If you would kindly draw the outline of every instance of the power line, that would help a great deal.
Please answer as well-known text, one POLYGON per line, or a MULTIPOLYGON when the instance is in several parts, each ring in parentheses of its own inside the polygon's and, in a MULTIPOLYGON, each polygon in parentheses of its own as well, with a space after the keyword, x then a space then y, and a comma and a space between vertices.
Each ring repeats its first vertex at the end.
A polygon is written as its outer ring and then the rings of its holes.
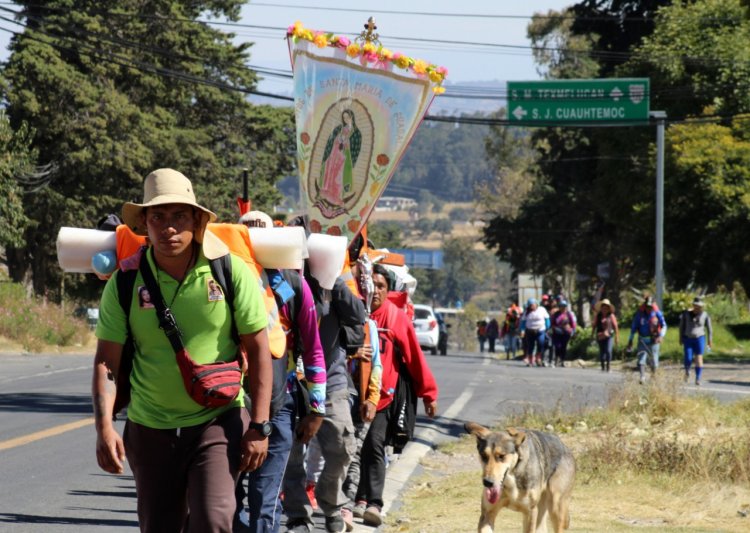
MULTIPOLYGON (((110 42, 132 48, 150 51, 172 59, 187 59, 195 62, 204 65, 203 59, 185 54, 177 54, 171 51, 120 38, 112 39, 106 35, 77 28, 73 28, 74 32, 80 35, 82 33, 110 42)), ((507 98, 507 89, 494 89, 481 88, 475 90, 467 86, 456 85, 452 88, 457 92, 452 91, 443 95, 449 98, 492 100, 503 100, 507 98)), ((293 75, 291 70, 265 68, 249 65, 247 66, 256 72, 270 76, 292 79, 293 75)), ((697 91, 692 87, 665 89, 660 95, 673 92, 678 94, 689 93, 695 95, 697 91)), ((605 102, 607 99, 587 98, 581 98, 590 103, 605 102)), ((27 19, 40 23, 44 22, 39 18, 26 16, 27 19)), ((574 98, 570 98, 565 101, 578 101, 574 98)), ((0 7, 0 10, 15 12, 0 7)), ((652 96, 645 93, 644 97, 652 96)), ((19 22, 15 23, 27 27, 19 22)))
MULTIPOLYGON (((538 13, 531 15, 502 14, 488 13, 463 13, 404 11, 377 9, 366 9, 331 7, 307 5, 279 4, 260 2, 252 2, 251 7, 261 7, 303 9, 308 10, 331 11, 357 13, 371 13, 417 16, 425 16, 459 18, 503 19, 528 20, 533 18, 555 20, 571 20, 626 22, 653 22, 655 17, 648 15, 637 17, 621 17, 613 15, 609 16, 580 16, 573 14, 564 14, 569 10, 565 9, 558 15, 546 15, 538 13)), ((711 21, 737 21, 737 19, 729 17, 710 17, 711 21)))
MULTIPOLYGON (((521 45, 467 41, 462 41, 381 35, 380 38, 413 43, 425 43, 447 47, 452 51, 458 46, 482 47, 492 49, 523 51, 529 53, 535 50, 588 56, 593 58, 625 61, 638 54, 631 52, 610 51, 602 50, 578 50, 562 47, 538 47, 531 45, 521 45)), ((207 20, 197 20, 172 16, 169 20, 181 22, 223 26, 238 28, 247 28, 277 31, 286 33, 287 28, 280 26, 271 26, 207 20)), ((716 57, 684 56, 677 54, 664 54, 648 58, 652 63, 655 58, 663 59, 678 58, 684 61, 701 63, 706 62, 712 62, 722 64, 750 64, 750 61, 740 60, 727 61, 716 57)), ((113 17, 142 18, 163 21, 165 17, 136 13, 115 13, 104 10, 91 10, 91 12, 113 17)), ((33 7, 66 13, 65 9, 39 5, 29 5, 33 7)), ((354 35, 350 32, 335 31, 331 33, 346 35, 354 35)), ((18 15, 25 16, 22 12, 12 11, 18 15)), ((726 18, 725 20, 736 22, 735 19, 726 18)))
MULTIPOLYGON (((41 30, 31 28, 19 22, 0 16, 0 19, 23 27, 28 31, 21 34, 0 26, 0 31, 5 31, 15 35, 22 35, 28 38, 64 51, 82 53, 91 57, 129 68, 133 68, 153 74, 163 75, 191 83, 201 84, 215 87, 219 89, 235 91, 288 101, 294 101, 293 97, 260 91, 216 81, 175 70, 125 58, 111 52, 107 52, 86 43, 79 43, 93 51, 74 49, 33 37, 27 32, 35 32, 54 39, 56 37, 41 30)), ((577 124, 554 122, 536 122, 532 124, 521 124, 500 118, 463 116, 445 116, 427 115, 423 120, 461 124, 535 127, 564 126, 586 128, 609 126, 643 126, 651 122, 638 120, 622 120, 615 122, 603 124, 589 124, 585 123, 577 124)), ((670 119, 666 122, 673 123, 726 120, 737 115, 713 115, 705 117, 693 118, 687 117, 670 119)))

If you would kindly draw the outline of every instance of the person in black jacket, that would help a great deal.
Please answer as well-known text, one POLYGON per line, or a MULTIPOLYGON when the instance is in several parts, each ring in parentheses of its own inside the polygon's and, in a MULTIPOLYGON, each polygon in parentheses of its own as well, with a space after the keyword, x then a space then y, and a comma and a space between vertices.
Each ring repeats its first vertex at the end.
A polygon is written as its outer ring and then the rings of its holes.
MULTIPOLYGON (((332 290, 323 289, 306 268, 305 277, 312 291, 319 320, 319 334, 326 362, 326 414, 317 436, 326 463, 316 484, 315 493, 318 505, 325 515, 326 530, 330 532, 344 531, 346 527, 341 511, 348 500, 342 489, 348 466, 356 447, 349 401, 349 378, 347 368, 347 355, 354 355, 364 342, 365 309, 361 300, 353 294, 341 277, 337 278, 332 290)), ((304 448, 302 442, 295 440, 284 479, 284 509, 289 519, 286 525, 289 532, 304 533, 312 530, 312 508, 306 492, 306 474, 304 466, 304 448)))

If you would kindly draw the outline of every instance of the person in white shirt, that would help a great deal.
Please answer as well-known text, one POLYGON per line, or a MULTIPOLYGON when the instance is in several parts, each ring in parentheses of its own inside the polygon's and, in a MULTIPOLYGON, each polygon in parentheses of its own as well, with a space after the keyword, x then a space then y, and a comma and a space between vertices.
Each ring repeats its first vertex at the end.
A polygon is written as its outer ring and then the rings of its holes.
POLYGON ((526 307, 520 321, 521 335, 524 342, 524 361, 528 367, 533 365, 542 366, 542 355, 544 348, 546 333, 550 326, 550 317, 547 311, 543 306, 539 306, 536 298, 529 298, 526 303, 526 307))

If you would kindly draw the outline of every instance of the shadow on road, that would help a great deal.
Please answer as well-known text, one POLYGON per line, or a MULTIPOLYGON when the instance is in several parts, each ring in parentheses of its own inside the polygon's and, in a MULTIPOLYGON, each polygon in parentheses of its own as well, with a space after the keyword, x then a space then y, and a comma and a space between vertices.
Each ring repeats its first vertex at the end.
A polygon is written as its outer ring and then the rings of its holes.
POLYGON ((87 414, 92 414, 91 395, 70 395, 46 393, 8 393, 6 394, 0 394, 0 411, 11 411, 16 412, 20 411, 54 413, 87 414))
MULTIPOLYGON (((420 415, 417 418, 416 426, 421 429, 431 428, 442 435, 456 437, 465 432, 463 427, 464 421, 459 419, 452 419, 439 417, 432 420, 420 415)), ((414 440, 430 446, 434 446, 434 443, 422 440, 417 434, 413 440, 414 440)))
POLYGON ((721 380, 711 379, 707 380, 707 384, 720 384, 736 386, 750 387, 750 383, 746 382, 727 380, 721 380))
POLYGON ((109 519, 50 516, 33 515, 9 513, 0 513, 0 523, 21 524, 32 524, 81 525, 100 526, 123 527, 131 527, 138 528, 138 520, 109 519))
POLYGON ((136 498, 136 493, 134 488, 130 491, 102 491, 80 490, 72 490, 67 493, 74 496, 94 496, 117 497, 132 498, 136 498))

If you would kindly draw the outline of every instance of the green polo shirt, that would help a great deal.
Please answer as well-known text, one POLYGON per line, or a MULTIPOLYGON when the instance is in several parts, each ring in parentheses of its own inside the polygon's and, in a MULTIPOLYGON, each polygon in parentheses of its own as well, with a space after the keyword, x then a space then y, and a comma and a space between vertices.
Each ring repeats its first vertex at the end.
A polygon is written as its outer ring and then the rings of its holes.
MULTIPOLYGON (((136 277, 131 303, 130 324, 136 348, 131 376, 131 402, 128 408, 128 419, 151 428, 168 429, 193 426, 206 422, 230 407, 242 405, 242 394, 226 407, 218 409, 204 408, 191 399, 185 389, 174 352, 163 330, 159 329, 155 308, 141 301, 139 291, 144 285, 140 271, 136 277)), ((196 263, 181 284, 164 272, 156 269, 150 248, 148 260, 161 289, 165 302, 171 309, 182 333, 183 342, 194 361, 203 364, 219 361, 231 361, 236 357, 237 346, 231 336, 231 314, 223 295, 218 296, 209 283, 213 276, 208 261, 201 251, 196 263)), ((239 334, 250 334, 265 328, 267 324, 266 312, 257 277, 242 259, 232 255, 231 259, 234 290, 235 320, 239 334)), ((115 274, 107 283, 102 296, 96 334, 99 339, 124 344, 127 335, 125 315, 119 301, 115 274)))

